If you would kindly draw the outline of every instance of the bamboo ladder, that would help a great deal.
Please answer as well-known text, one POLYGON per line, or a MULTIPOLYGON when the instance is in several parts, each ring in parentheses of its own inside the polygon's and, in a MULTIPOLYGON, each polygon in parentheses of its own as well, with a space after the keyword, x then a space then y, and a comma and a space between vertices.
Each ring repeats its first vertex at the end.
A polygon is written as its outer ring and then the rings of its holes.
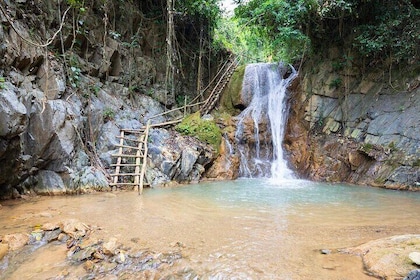
POLYGON ((142 194, 143 188, 145 184, 144 179, 146 169, 148 149, 147 144, 148 135, 150 127, 150 123, 149 120, 144 128, 137 130, 133 130, 121 129, 120 135, 116 136, 121 140, 117 146, 118 148, 118 153, 111 155, 117 158, 116 163, 110 165, 115 167, 115 173, 111 174, 112 178, 111 186, 117 186, 130 185, 134 186, 135 190, 142 194), (130 168, 134 167, 134 172, 130 171, 123 173, 121 172, 121 168, 130 168), (135 163, 123 163, 123 159, 131 159, 135 159, 135 163), (129 139, 127 134, 138 134, 137 139, 129 139), (136 142, 137 146, 130 145, 129 142, 136 142), (130 182, 124 182, 127 178, 131 178, 130 182), (132 154, 134 150, 136 154, 132 154))

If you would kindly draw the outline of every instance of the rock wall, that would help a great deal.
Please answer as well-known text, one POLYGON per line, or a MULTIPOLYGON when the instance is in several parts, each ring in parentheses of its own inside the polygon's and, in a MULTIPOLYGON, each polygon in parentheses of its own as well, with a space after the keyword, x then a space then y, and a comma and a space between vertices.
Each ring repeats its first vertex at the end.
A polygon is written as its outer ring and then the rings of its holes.
POLYGON ((420 190, 420 67, 418 63, 391 67, 379 66, 362 67, 356 61, 341 55, 339 50, 332 48, 327 55, 317 62, 313 61, 306 64, 301 71, 299 83, 294 84, 294 93, 285 142, 292 163, 301 176, 316 180, 336 182, 346 182, 398 189, 420 190))
MULTIPOLYGON (((128 43, 119 38, 128 34, 118 34, 105 29, 102 10, 95 12, 94 4, 89 14, 74 10, 69 12, 77 17, 68 16, 62 31, 47 48, 33 45, 26 40, 38 43, 45 42, 39 38, 51 38, 60 25, 56 17, 58 10, 62 16, 67 4, 45 0, 36 2, 23 1, 5 1, 1 4, 7 14, 0 14, 0 198, 8 198, 30 193, 47 194, 77 193, 97 189, 108 189, 111 157, 116 151, 117 137, 121 128, 136 129, 142 127, 151 116, 161 113, 175 104, 175 97, 167 94, 164 84, 165 76, 158 73, 165 73, 165 58, 156 52, 165 42, 162 27, 145 18, 141 21, 127 22, 127 16, 112 19, 123 31, 135 27, 141 34, 128 43), (78 25, 75 31, 72 22, 78 25)), ((205 167, 216 154, 208 145, 166 130, 152 129, 150 133, 150 158, 146 178, 153 185, 164 184, 172 180, 180 182, 199 181, 205 167)), ((139 18, 142 14, 126 2, 122 8, 133 13, 139 18)), ((175 115, 154 118, 152 122, 164 122, 175 115)), ((189 91, 188 87, 178 89, 185 93, 189 91)))

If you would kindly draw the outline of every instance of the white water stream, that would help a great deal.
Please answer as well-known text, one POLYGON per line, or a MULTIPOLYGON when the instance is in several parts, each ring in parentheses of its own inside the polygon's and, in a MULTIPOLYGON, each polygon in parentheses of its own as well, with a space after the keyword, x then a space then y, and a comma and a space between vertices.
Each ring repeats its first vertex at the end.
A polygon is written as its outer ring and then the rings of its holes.
POLYGON ((245 177, 269 177, 275 183, 285 179, 290 179, 294 178, 293 173, 287 165, 282 146, 288 111, 287 100, 287 89, 290 84, 297 75, 295 69, 291 66, 292 73, 286 77, 287 68, 280 64, 266 63, 249 64, 245 70, 242 94, 243 98, 247 99, 251 99, 249 104, 245 110, 238 116, 238 123, 236 137, 241 158, 240 167, 240 176, 245 177), (246 133, 253 132, 251 136, 246 133))

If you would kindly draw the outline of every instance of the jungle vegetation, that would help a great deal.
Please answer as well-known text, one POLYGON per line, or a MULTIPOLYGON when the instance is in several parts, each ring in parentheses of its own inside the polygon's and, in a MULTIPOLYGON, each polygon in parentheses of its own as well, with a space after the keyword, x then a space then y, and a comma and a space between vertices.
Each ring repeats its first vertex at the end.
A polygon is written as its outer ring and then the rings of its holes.
POLYGON ((333 45, 351 49, 366 59, 366 63, 390 61, 394 64, 403 61, 411 63, 417 62, 420 48, 420 2, 404 0, 260 0, 236 0, 238 5, 232 17, 220 19, 216 35, 216 40, 234 52, 243 54, 251 61, 281 60, 291 62, 299 60, 306 56, 321 52, 327 47, 333 45))

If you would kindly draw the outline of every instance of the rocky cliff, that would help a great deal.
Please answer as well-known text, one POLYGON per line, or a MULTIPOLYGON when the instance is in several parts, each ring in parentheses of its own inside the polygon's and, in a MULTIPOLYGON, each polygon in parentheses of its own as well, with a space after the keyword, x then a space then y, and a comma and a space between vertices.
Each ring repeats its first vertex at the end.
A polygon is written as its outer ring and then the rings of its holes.
MULTIPOLYGON (((110 167, 120 129, 139 129, 152 116, 176 106, 176 97, 165 88, 165 77, 166 62, 163 51, 165 47, 165 26, 162 15, 156 14, 155 6, 149 3, 135 5, 131 2, 109 1, 104 5, 89 0, 85 6, 69 6, 66 1, 59 2, 46 0, 34 1, 5 1, 1 2, 0 22, 0 197, 14 197, 34 192, 41 194, 53 194, 85 192, 91 189, 108 189, 110 167), (148 14, 141 10, 144 5, 148 14)), ((171 181, 186 182, 199 180, 206 166, 216 154, 211 147, 190 137, 182 137, 179 133, 154 128, 150 133, 150 158, 146 178, 152 185, 163 184, 171 181)), ((177 76, 176 90, 184 96, 195 92, 194 78, 196 61, 188 60, 177 76)), ((153 122, 162 122, 174 117, 173 113, 167 117, 154 117, 153 122)))
POLYGON ((292 105, 285 141, 285 145, 289 153, 291 162, 300 175, 311 179, 332 182, 347 182, 396 189, 420 190, 420 70, 418 62, 401 65, 371 65, 365 67, 349 56, 341 55, 339 49, 331 48, 325 56, 307 63, 301 71, 299 82, 294 85, 294 94, 291 101, 292 105))

